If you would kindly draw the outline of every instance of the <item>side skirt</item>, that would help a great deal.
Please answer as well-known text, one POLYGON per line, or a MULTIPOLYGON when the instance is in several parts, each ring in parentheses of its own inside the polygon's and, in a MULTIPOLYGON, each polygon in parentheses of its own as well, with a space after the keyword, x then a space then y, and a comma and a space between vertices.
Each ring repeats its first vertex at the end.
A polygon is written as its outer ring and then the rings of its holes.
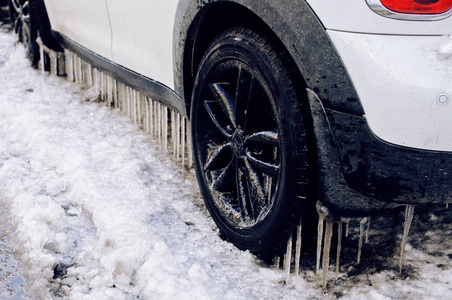
POLYGON ((103 57, 98 55, 66 37, 58 32, 52 31, 52 36, 65 48, 75 53, 85 61, 143 94, 169 107, 173 108, 185 117, 188 117, 186 107, 184 100, 171 89, 159 82, 141 75, 133 71, 115 63, 103 57))

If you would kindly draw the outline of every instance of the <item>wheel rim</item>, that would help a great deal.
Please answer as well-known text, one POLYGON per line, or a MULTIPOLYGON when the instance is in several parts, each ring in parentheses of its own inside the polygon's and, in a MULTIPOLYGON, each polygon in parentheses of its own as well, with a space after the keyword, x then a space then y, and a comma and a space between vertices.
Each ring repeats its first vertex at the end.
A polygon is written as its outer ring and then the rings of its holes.
POLYGON ((201 97, 197 112, 195 137, 199 152, 198 158, 211 196, 219 213, 225 221, 237 228, 246 229, 255 226, 266 218, 274 206, 281 172, 281 143, 275 105, 271 94, 265 81, 244 62, 234 59, 230 59, 217 64, 208 74, 200 93, 201 97))
POLYGON ((18 37, 19 41, 23 43, 24 45, 28 45, 30 38, 30 15, 29 2, 21 0, 11 0, 12 8, 12 14, 14 30, 18 37))

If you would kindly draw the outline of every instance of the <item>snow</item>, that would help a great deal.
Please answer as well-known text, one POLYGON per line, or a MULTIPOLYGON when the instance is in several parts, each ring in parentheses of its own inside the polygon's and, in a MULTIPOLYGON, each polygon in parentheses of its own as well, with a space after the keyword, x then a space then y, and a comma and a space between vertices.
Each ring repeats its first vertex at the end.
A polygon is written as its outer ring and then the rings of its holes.
POLYGON ((435 45, 437 49, 437 54, 439 59, 444 61, 450 59, 452 56, 452 33, 450 33, 450 34, 446 36, 442 36, 440 40, 437 45, 435 45))
MULTIPOLYGON (((26 289, 30 298, 43 299, 310 299, 332 299, 342 296, 348 299, 381 299, 446 298, 452 295, 452 282, 450 242, 442 246, 438 239, 438 230, 433 229, 424 234, 429 244, 420 249, 407 244, 406 259, 414 278, 399 276, 396 268, 365 272, 348 280, 342 267, 339 280, 329 279, 330 290, 322 290, 318 276, 310 269, 301 270, 303 276, 291 275, 289 283, 285 284, 285 271, 264 265, 248 252, 239 250, 219 237, 218 230, 206 211, 198 189, 194 172, 181 167, 165 149, 117 111, 91 101, 92 91, 58 77, 46 75, 29 67, 21 47, 14 47, 14 37, 9 33, 0 31, 0 209, 0 237, 8 236, 7 244, 19 263, 19 271, 26 281, 26 289)), ((391 259, 397 267, 397 255, 391 259)), ((446 236, 452 232, 449 225, 446 236)))

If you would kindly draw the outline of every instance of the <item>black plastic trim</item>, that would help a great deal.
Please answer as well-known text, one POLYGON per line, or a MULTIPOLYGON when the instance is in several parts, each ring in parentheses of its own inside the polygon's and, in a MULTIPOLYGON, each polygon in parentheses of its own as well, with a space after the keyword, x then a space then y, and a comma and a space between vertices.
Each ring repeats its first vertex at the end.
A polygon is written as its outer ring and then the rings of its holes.
POLYGON ((184 116, 187 116, 187 111, 183 99, 170 88, 159 82, 141 75, 133 71, 115 63, 112 61, 100 56, 66 37, 58 32, 52 31, 52 36, 64 47, 80 56, 84 60, 89 63, 105 72, 121 82, 131 87, 150 98, 176 110, 184 116))
POLYGON ((380 139, 372 133, 365 118, 328 109, 324 107, 315 92, 308 90, 308 97, 312 113, 318 153, 319 183, 319 198, 323 204, 327 206, 333 217, 346 216, 368 215, 377 214, 380 210, 407 204, 417 205, 452 202, 452 152, 441 152, 409 148, 391 144, 380 139))
POLYGON ((365 118, 349 115, 331 110, 326 111, 336 140, 345 179, 350 187, 364 195, 371 196, 381 200, 406 204, 417 204, 446 203, 452 201, 452 152, 442 151, 435 151, 405 147, 389 143, 380 139, 371 131, 365 118))

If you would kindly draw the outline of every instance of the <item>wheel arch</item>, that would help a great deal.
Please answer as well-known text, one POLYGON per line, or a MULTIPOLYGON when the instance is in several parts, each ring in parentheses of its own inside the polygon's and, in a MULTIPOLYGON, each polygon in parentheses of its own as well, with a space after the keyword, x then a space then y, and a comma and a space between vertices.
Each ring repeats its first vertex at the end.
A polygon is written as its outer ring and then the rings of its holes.
POLYGON ((190 109, 191 94, 199 63, 212 40, 225 29, 235 26, 242 26, 264 30, 279 39, 293 59, 309 89, 315 92, 325 107, 355 115, 363 115, 364 112, 351 80, 343 63, 323 26, 307 3, 301 0, 283 4, 276 1, 233 0, 229 1, 215 0, 207 1, 183 0, 179 3, 176 17, 174 35, 174 75, 176 93, 185 98, 188 113, 190 109))

